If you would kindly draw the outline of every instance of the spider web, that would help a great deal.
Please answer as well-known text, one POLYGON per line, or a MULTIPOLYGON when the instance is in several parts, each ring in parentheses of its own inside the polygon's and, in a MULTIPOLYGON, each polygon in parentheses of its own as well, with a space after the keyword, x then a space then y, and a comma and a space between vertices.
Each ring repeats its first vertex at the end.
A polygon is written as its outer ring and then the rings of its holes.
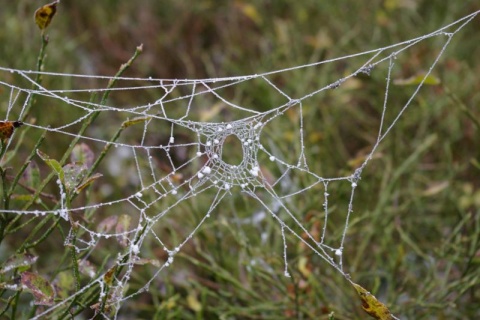
MULTIPOLYGON (((295 237, 326 263, 348 279, 343 253, 348 242, 347 232, 352 215, 355 192, 361 184, 362 171, 373 157, 379 146, 414 100, 455 34, 476 16, 477 12, 429 34, 387 47, 272 72, 237 77, 206 79, 165 79, 114 77, 27 71, 1 67, 1 88, 9 94, 6 119, 21 118, 33 98, 50 114, 69 112, 71 118, 56 119, 55 124, 25 120, 30 135, 46 133, 46 140, 66 145, 74 138, 96 150, 113 147, 104 160, 108 165, 102 175, 114 177, 119 185, 108 184, 83 203, 68 204, 64 183, 57 179, 58 206, 51 210, 29 207, 23 210, 1 210, 10 213, 39 216, 50 214, 75 222, 77 231, 72 228, 63 245, 74 247, 86 261, 97 248, 116 241, 118 250, 107 266, 123 268, 112 280, 107 276, 111 269, 106 268, 73 294, 55 303, 36 316, 40 318, 62 307, 67 307, 79 296, 98 286, 100 290, 99 304, 104 303, 113 311, 102 313, 104 318, 117 318, 124 302, 148 290, 157 277, 174 262, 176 256, 208 219, 214 219, 215 212, 225 198, 242 195, 257 203, 261 209, 251 213, 269 215, 277 224, 283 240, 284 275, 289 277, 286 234, 295 237), (378 134, 363 161, 344 175, 338 176, 313 171, 322 160, 308 156, 315 145, 309 137, 317 128, 305 119, 316 109, 337 107, 318 99, 334 90, 341 92, 342 88, 376 75, 384 84, 384 96, 372 103, 378 112, 378 134), (439 49, 431 58, 421 78, 409 92, 406 100, 391 102, 392 80, 400 62, 409 62, 409 49, 426 41, 439 45, 439 49), (163 231, 170 215, 182 224, 184 204, 202 195, 202 216, 189 233, 179 238, 163 231), (348 64, 351 71, 333 81, 315 82, 316 89, 298 93, 285 82, 292 75, 331 72, 340 64, 348 64), (321 233, 314 234, 306 228, 295 205, 307 194, 315 199, 323 218, 321 233), (109 220, 95 228, 77 217, 86 212, 103 217, 116 217, 116 222, 126 213, 131 221, 127 230, 108 228, 109 220), (148 261, 156 268, 140 290, 126 292, 128 284, 137 266, 148 261), (259 87, 269 92, 267 101, 250 101, 247 92, 259 87), (167 255, 163 262, 158 261, 154 253, 141 249, 153 245, 162 248, 167 255), (275 126, 291 125, 289 139, 275 136, 275 126), (91 119, 94 114, 98 124, 78 134, 79 128, 91 119), (126 93, 134 94, 138 102, 120 104, 126 93), (114 88, 102 89, 100 83, 114 80, 118 83, 114 88), (100 96, 107 92, 111 94, 106 103, 96 101, 92 96, 100 96), (34 80, 39 75, 49 81, 49 87, 43 86, 34 80), (119 127, 124 130, 118 139, 112 135, 119 127), (68 81, 76 89, 64 89, 68 81), (345 196, 336 198, 332 199, 336 192, 345 196), (333 213, 332 205, 342 207, 333 213)), ((14 148, 11 138, 6 148, 14 148)), ((45 152, 49 147, 39 146, 45 152)))

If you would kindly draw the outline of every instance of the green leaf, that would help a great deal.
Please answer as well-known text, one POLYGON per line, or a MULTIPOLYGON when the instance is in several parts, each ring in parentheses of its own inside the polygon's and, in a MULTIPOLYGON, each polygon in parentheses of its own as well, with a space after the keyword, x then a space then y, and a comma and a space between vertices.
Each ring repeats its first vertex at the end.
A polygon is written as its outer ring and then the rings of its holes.
POLYGON ((40 184, 40 179, 41 181, 40 175, 40 171, 38 166, 35 161, 31 161, 28 165, 26 169, 23 174, 23 179, 26 185, 31 188, 36 189, 40 184))
POLYGON ((27 202, 31 201, 34 198, 33 195, 29 194, 24 194, 18 195, 14 194, 13 196, 12 194, 12 199, 15 199, 16 201, 27 202))
POLYGON ((31 254, 25 253, 21 254, 16 254, 7 259, 2 265, 0 269, 0 273, 5 273, 9 271, 18 268, 22 269, 20 271, 26 270, 27 269, 37 261, 38 257, 31 254))
POLYGON ((46 154, 37 149, 37 155, 56 173, 62 183, 64 183, 65 179, 64 171, 63 170, 60 164, 57 160, 53 159, 49 159, 51 158, 46 154))
POLYGON ((90 168, 94 162, 94 154, 93 152, 88 145, 84 143, 76 144, 72 151, 70 158, 72 163, 81 163, 90 168))
POLYGON ((75 189, 83 180, 88 172, 88 168, 84 164, 78 163, 69 163, 62 168, 64 173, 64 184, 66 189, 69 193, 75 189))
POLYGON ((49 281, 44 278, 36 273, 28 272, 23 272, 21 275, 21 283, 24 289, 32 293, 34 297, 34 301, 35 305, 45 305, 49 306, 53 305, 55 293, 53 288, 49 281))
POLYGON ((126 128, 133 125, 140 123, 142 123, 151 119, 153 118, 150 116, 146 116, 148 117, 140 117, 134 118, 130 120, 125 121, 122 123, 122 127, 126 128))

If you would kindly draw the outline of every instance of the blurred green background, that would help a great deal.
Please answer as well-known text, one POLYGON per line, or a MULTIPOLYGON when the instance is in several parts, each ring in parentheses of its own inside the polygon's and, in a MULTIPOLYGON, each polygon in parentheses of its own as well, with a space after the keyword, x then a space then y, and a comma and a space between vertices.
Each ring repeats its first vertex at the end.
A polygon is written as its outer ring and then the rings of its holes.
MULTIPOLYGON (((435 86, 426 86, 381 145, 376 158, 367 166, 356 194, 353 216, 344 253, 346 270, 352 278, 387 304, 393 313, 403 319, 480 319, 480 75, 480 20, 478 16, 455 37, 432 74, 442 82, 435 86)), ((117 1, 61 1, 57 14, 48 30, 49 42, 44 71, 113 76, 121 64, 127 61, 139 44, 144 44, 144 52, 127 72, 127 76, 162 78, 205 78, 257 74, 379 48, 428 33, 480 9, 479 1, 431 1, 407 0, 363 1, 266 0, 240 1, 117 1)), ((342 276, 293 238, 289 238, 289 266, 292 278, 284 278, 280 229, 274 221, 262 222, 261 228, 241 225, 237 222, 259 209, 246 197, 231 197, 197 234, 188 248, 169 269, 161 273, 150 292, 126 302, 119 316, 125 319, 326 319, 332 311, 335 319, 367 319, 351 286, 342 276)), ((315 147, 307 155, 311 170, 327 176, 344 176, 353 170, 375 141, 385 86, 385 74, 373 74, 370 81, 326 95, 313 103, 340 106, 309 111, 305 126, 320 129, 309 133, 309 146, 315 147)), ((0 12, 0 67, 34 70, 42 38, 32 18, 35 10, 44 3, 40 1, 3 1, 0 12)), ((314 72, 304 71, 281 77, 282 89, 299 96, 344 76, 355 68, 344 61, 314 72)), ((395 77, 404 78, 426 71, 441 48, 441 42, 433 39, 413 48, 397 62, 395 77)), ((55 279, 51 263, 59 260, 63 253, 61 232, 34 250, 40 258, 36 271, 55 279)), ((184 213, 171 216, 172 232, 188 235, 205 212, 201 198, 181 209, 184 213)), ((319 229, 322 200, 307 198, 298 202, 299 213, 308 230, 319 229)), ((263 86, 248 88, 246 102, 258 103, 265 109, 274 100, 263 86)), ((287 123, 278 122, 269 134, 273 142, 288 154, 287 123)), ((44 126, 62 123, 64 116, 36 108, 31 116, 44 126)), ((27 225, 8 236, 2 250, 15 252, 15 244, 32 229, 27 225)), ((411 94, 411 89, 394 89, 391 93, 393 106, 400 107, 411 94)), ((112 97, 112 103, 136 103, 143 98, 128 93, 112 97)), ((66 138, 57 144, 51 144, 48 153, 59 158, 68 142, 66 138)), ((131 290, 138 290, 146 280, 140 272, 132 279, 131 290)), ((10 92, 0 91, 0 106, 5 110, 10 92)), ((75 80, 63 79, 65 88, 76 87, 75 80)), ((29 307, 26 299, 20 301, 19 314, 29 307)), ((338 199, 343 207, 348 204, 348 197, 338 199)), ((159 247, 144 249, 161 255, 159 247)), ((25 149, 31 148, 34 142, 26 141, 25 149)), ((108 122, 94 128, 110 128, 108 122)), ((22 164, 11 163, 15 170, 22 164)))

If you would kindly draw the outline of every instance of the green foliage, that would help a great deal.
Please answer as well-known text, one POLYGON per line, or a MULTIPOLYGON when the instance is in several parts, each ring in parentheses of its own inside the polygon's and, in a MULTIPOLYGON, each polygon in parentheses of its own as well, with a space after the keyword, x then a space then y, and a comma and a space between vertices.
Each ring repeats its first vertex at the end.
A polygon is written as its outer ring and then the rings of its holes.
MULTIPOLYGON (((33 17, 37 3, 21 0, 1 7, 0 66, 49 71, 162 78, 202 78, 252 74, 301 65, 392 44, 424 34, 480 8, 477 1, 400 1, 321 1, 220 1, 104 1, 94 4, 87 1, 61 1, 55 17, 43 36, 37 29, 33 17)), ((478 17, 455 38, 421 94, 381 144, 375 158, 369 163, 357 188, 344 256, 346 268, 354 280, 387 304, 393 314, 412 319, 460 319, 480 317, 480 134, 479 21, 478 17)), ((141 319, 365 319, 365 315, 350 283, 292 237, 287 237, 290 279, 283 276, 282 241, 278 224, 266 218, 259 226, 238 223, 260 209, 250 198, 241 196, 227 198, 176 258, 172 267, 162 271, 148 292, 125 302, 121 312, 141 319)), ((66 298, 103 273, 110 284, 122 267, 107 265, 113 254, 111 248, 126 245, 128 238, 104 243, 90 266, 81 259, 90 253, 63 246, 67 237, 74 240, 83 234, 74 221, 81 220, 100 232, 129 229, 130 221, 127 211, 116 220, 92 209, 65 220, 56 215, 23 216, 10 213, 0 213, 0 317, 19 319, 31 317, 46 304, 51 303, 53 289, 59 298, 66 298), (21 282, 33 295, 11 289, 22 273, 21 282)), ((107 171, 106 157, 111 154, 111 144, 102 150, 92 150, 71 137, 20 130, 1 165, 0 189, 3 210, 61 210, 61 200, 55 192, 58 178, 67 194, 66 205, 92 197, 110 177, 99 177, 107 171)), ((339 176, 362 162, 376 138, 385 80, 374 73, 364 81, 351 83, 304 106, 305 128, 319 128, 306 137, 311 149, 307 155, 311 170, 327 176, 339 176)), ((439 46, 434 40, 410 49, 407 60, 398 60, 397 84, 390 91, 393 107, 399 109, 422 71, 423 64, 439 46)), ((295 96, 314 90, 352 70, 353 66, 330 63, 321 69, 296 71, 275 80, 295 96)), ((209 205, 201 196, 179 206, 158 231, 184 238, 196 227, 209 205)), ((80 314, 90 318, 96 310, 108 311, 108 306, 99 303, 99 287, 95 286, 54 314, 60 319, 80 314)), ((104 130, 106 140, 115 141, 131 127, 150 120, 146 118, 128 119, 120 129, 94 113, 77 128, 78 135, 87 130, 104 130)), ((289 154, 297 141, 294 114, 278 120, 265 134, 282 149, 278 152, 289 154)), ((77 112, 68 108, 53 115, 39 95, 26 110, 21 120, 55 126, 67 115, 77 112)), ((297 200, 298 217, 311 233, 322 229, 321 196, 297 200)), ((280 103, 262 85, 238 88, 231 96, 262 109, 280 103)), ((127 293, 137 292, 154 273, 159 261, 145 259, 136 265, 127 293)), ((110 97, 108 89, 99 101, 140 105, 151 98, 125 92, 110 97)), ((144 243, 141 249, 163 261, 168 258, 155 241, 144 243)), ((63 88, 79 87, 76 78, 48 78, 63 88)), ((348 193, 340 187, 331 191, 338 203, 348 204, 348 193)), ((333 207, 333 224, 341 225, 345 208, 333 207)), ((0 110, 7 110, 9 93, 0 91, 0 110)), ((13 74, 6 82, 25 81, 13 74)), ((114 185, 129 186, 120 176, 114 185)), ((112 89, 116 83, 104 83, 104 88, 112 89)), ((341 237, 332 228, 330 237, 341 237)), ((298 186, 309 184, 298 178, 298 186)))

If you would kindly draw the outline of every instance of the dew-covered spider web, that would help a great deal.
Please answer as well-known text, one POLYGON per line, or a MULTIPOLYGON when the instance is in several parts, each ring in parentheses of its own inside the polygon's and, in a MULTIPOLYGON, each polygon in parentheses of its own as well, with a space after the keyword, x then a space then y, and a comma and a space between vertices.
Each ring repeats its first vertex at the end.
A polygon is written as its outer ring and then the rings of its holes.
POLYGON ((218 219, 217 212, 227 198, 241 197, 253 203, 252 216, 273 219, 284 244, 278 250, 284 261, 284 274, 289 278, 287 237, 294 237, 329 266, 348 279, 348 264, 344 260, 344 248, 355 244, 348 242, 349 223, 354 213, 355 193, 362 184, 362 172, 408 108, 414 103, 422 87, 433 78, 434 70, 454 36, 475 17, 475 13, 427 35, 385 47, 281 70, 236 77, 204 79, 167 79, 116 77, 45 72, 0 68, 0 88, 5 121, 22 119, 24 123, 5 144, 7 150, 28 148, 22 159, 8 159, 9 152, 3 154, 3 161, 35 160, 51 170, 52 180, 38 188, 35 200, 18 209, 1 212, 40 218, 52 215, 71 227, 62 246, 71 247, 86 262, 99 247, 111 246, 113 251, 103 266, 91 274, 91 282, 83 283, 71 294, 57 297, 54 303, 46 306, 35 318, 41 318, 71 306, 76 299, 95 288, 99 290, 97 310, 104 318, 118 318, 125 302, 149 290, 165 269, 175 264, 175 258, 209 219, 218 219), (378 134, 368 145, 368 153, 353 167, 344 166, 343 170, 332 170, 321 165, 330 151, 321 150, 321 137, 315 134, 323 129, 314 120, 321 110, 330 110, 347 106, 352 110, 363 107, 341 98, 361 91, 364 82, 383 93, 374 101, 366 101, 364 106, 371 108, 378 134), (307 198, 313 200, 323 221, 320 232, 314 234, 305 226, 299 207, 307 198), (202 211, 201 217, 187 234, 166 232, 165 225, 174 221, 181 226, 189 208, 202 211), (128 289, 132 274, 144 265, 153 270, 138 291, 128 289), (393 80, 409 76, 402 73, 402 65, 415 64, 414 80, 407 86, 400 86, 393 80), (48 151, 51 145, 65 149, 74 144, 74 156, 60 161, 62 156, 48 151), (429 53, 422 57, 410 55, 416 46, 428 47, 429 53), (41 109, 36 118, 23 116, 30 107, 41 109), (45 189, 58 201, 49 207, 45 189), (261 91, 263 99, 251 99, 248 93, 261 91), (301 92, 294 83, 306 81, 301 92), (160 248, 156 252, 143 248, 160 248), (81 195, 91 189, 88 197, 81 195), (108 81, 116 83, 108 88, 108 81))

